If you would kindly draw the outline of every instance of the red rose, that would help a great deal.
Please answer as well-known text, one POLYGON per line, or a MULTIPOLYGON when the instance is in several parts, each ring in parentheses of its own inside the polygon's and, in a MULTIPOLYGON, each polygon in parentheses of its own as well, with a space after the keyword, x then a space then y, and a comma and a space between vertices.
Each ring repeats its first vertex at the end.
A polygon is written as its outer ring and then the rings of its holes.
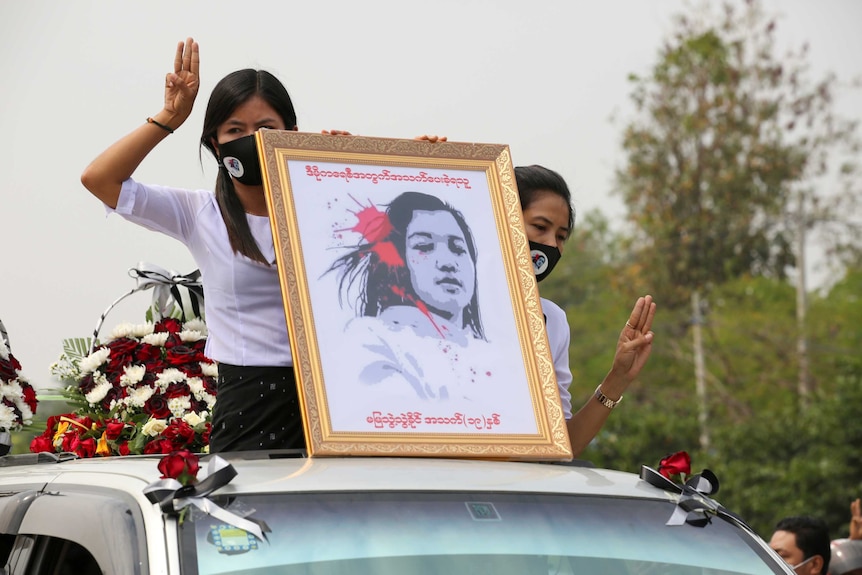
POLYGON ((144 363, 145 367, 161 361, 162 357, 162 351, 161 347, 146 343, 142 343, 137 349, 135 355, 135 359, 140 362, 144 363))
POLYGON ((154 332, 158 332, 179 333, 182 329, 182 323, 178 320, 174 318, 163 318, 155 324, 154 328, 154 332))
POLYGON ((217 383, 214 377, 207 376, 202 378, 204 390, 211 395, 216 396, 217 394, 217 383))
POLYGON ((168 399, 180 398, 182 397, 189 396, 191 393, 189 387, 187 383, 183 381, 184 382, 176 382, 169 384, 163 395, 168 399))
POLYGON ((145 446, 143 452, 145 454, 168 454, 174 450, 173 446, 170 441, 163 439, 159 439, 148 442, 145 446))
POLYGON ((205 430, 203 434, 202 435, 202 440, 203 440, 205 444, 209 444, 210 437, 212 430, 212 424, 208 421, 205 425, 205 430))
POLYGON ((23 399, 30 409, 32 413, 36 413, 38 402, 36 392, 34 388, 28 384, 24 384, 26 385, 22 385, 23 393, 23 399))
POLYGON ((44 435, 38 436, 31 441, 30 447, 30 451, 34 453, 47 452, 54 452, 54 448, 53 443, 51 437, 47 437, 44 435))
POLYGON ((107 346, 110 350, 110 354, 108 360, 108 367, 107 371, 111 373, 122 373, 124 366, 128 364, 134 359, 139 343, 135 340, 128 338, 119 338, 109 343, 107 346))
POLYGON ((126 455, 130 455, 131 451, 128 445, 128 441, 124 441, 118 445, 117 449, 119 454, 124 456, 126 455))
POLYGON ((203 364, 199 361, 192 361, 194 362, 184 364, 184 365, 176 366, 188 377, 198 377, 202 376, 202 370, 201 365, 203 364))
POLYGON ((206 359, 205 355, 199 351, 184 344, 180 344, 169 348, 166 353, 166 362, 170 365, 175 366, 180 366, 187 364, 197 363, 206 359))
POLYGON ((168 403, 166 399, 163 395, 156 393, 151 396, 146 402, 143 407, 143 411, 155 418, 160 419, 165 419, 171 415, 171 411, 168 407, 168 403))
POLYGON ((79 457, 86 458, 93 457, 95 454, 97 445, 95 439, 91 438, 88 438, 80 442, 74 451, 79 457))
POLYGON ((82 377, 78 384, 80 393, 84 396, 94 389, 96 384, 92 373, 89 373, 82 377))
POLYGON ((691 460, 689 454, 684 451, 680 451, 667 456, 660 461, 658 472, 668 479, 673 479, 674 476, 682 475, 687 476, 691 474, 691 460))
POLYGON ((194 429, 184 421, 175 419, 168 426, 161 434, 172 443, 174 449, 181 449, 193 442, 195 434, 194 429))
POLYGON ((111 440, 115 440, 119 438, 121 434, 124 429, 126 424, 121 421, 115 420, 111 420, 106 423, 105 435, 106 439, 111 440))
POLYGON ((0 359, 0 379, 9 382, 17 379, 17 375, 16 371, 21 367, 16 368, 13 362, 17 363, 12 355, 10 354, 7 360, 0 359))
POLYGON ((188 450, 178 450, 167 455, 158 463, 158 469, 162 474, 161 479, 174 478, 184 485, 194 483, 199 469, 199 460, 197 456, 188 450))
POLYGON ((106 394, 101 403, 102 408, 106 411, 110 411, 112 402, 116 401, 118 402, 127 396, 128 392, 128 388, 124 387, 111 387, 106 394))

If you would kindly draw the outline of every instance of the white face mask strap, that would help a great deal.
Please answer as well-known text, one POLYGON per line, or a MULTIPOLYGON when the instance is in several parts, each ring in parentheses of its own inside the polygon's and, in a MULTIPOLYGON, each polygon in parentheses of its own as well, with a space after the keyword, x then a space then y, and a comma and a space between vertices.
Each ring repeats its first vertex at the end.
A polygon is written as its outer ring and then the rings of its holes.
POLYGON ((818 555, 812 555, 810 557, 795 565, 791 566, 792 569, 795 570, 800 567, 806 564, 815 558, 818 555))

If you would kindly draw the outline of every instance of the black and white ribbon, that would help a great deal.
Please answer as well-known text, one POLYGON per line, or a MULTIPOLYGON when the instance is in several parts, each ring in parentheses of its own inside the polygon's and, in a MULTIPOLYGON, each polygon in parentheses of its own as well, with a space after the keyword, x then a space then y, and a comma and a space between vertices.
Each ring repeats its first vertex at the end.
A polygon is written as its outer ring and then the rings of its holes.
POLYGON ((271 531, 265 522, 240 516, 219 506, 207 497, 212 492, 229 483, 237 474, 236 469, 216 454, 208 462, 206 477, 195 484, 183 486, 177 479, 162 479, 148 485, 143 491, 148 500, 159 505, 164 514, 177 517, 185 507, 194 506, 208 515, 251 534, 261 541, 267 540, 264 532, 271 531))
POLYGON ((701 473, 688 478, 684 484, 675 483, 650 467, 642 466, 640 477, 651 485, 681 495, 673 512, 666 525, 673 526, 687 524, 699 527, 703 527, 710 523, 710 516, 716 516, 735 524, 747 530, 752 531, 742 518, 728 510, 709 496, 719 492, 719 482, 715 474, 708 469, 704 469, 701 473))
POLYGON ((129 275, 137 280, 136 287, 115 300, 101 315, 93 333, 94 337, 91 352, 95 349, 103 323, 109 312, 121 301, 136 292, 149 289, 153 290, 152 304, 153 316, 154 321, 170 315, 175 305, 179 308, 182 315, 182 321, 195 317, 204 318, 204 294, 200 271, 196 270, 188 274, 182 275, 145 262, 140 262, 138 266, 129 270, 129 275))
POLYGON ((1 319, 0 322, 0 337, 3 341, 7 349, 11 352, 11 345, 9 341, 8 333, 1 319))
MULTIPOLYGON (((12 446, 12 442, 11 433, 5 429, 0 429, 0 457, 8 454, 12 446)), ((8 333, 1 319, 0 321, 0 336, 7 351, 11 356, 11 346, 9 342, 8 333)))

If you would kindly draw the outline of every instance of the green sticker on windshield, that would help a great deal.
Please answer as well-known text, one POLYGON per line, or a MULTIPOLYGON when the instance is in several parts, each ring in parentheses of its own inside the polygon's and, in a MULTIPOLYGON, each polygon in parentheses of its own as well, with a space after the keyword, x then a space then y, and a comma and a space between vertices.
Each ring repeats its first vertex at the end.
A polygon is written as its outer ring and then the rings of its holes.
POLYGON ((501 519, 493 503, 487 502, 467 502, 465 503, 473 519, 479 521, 500 521, 501 519))
POLYGON ((211 526, 207 539, 211 543, 216 547, 219 553, 230 555, 239 554, 258 549, 258 543, 256 538, 244 530, 225 524, 211 526))

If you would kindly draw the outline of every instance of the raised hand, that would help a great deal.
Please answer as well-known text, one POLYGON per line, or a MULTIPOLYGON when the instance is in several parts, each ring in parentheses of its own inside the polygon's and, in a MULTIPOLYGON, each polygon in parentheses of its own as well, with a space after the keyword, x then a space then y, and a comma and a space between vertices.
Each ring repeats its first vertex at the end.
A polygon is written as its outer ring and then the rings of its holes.
POLYGON ((625 325, 620 334, 611 372, 623 376, 629 383, 637 376, 645 364, 651 352, 653 336, 651 329, 657 305, 653 302, 652 296, 648 295, 638 299, 625 325))
POLYGON ((165 103, 164 110, 172 118, 169 123, 172 128, 176 128, 190 116, 200 85, 199 70, 199 46, 190 36, 186 41, 178 43, 174 61, 174 71, 166 74, 165 83, 165 103))

